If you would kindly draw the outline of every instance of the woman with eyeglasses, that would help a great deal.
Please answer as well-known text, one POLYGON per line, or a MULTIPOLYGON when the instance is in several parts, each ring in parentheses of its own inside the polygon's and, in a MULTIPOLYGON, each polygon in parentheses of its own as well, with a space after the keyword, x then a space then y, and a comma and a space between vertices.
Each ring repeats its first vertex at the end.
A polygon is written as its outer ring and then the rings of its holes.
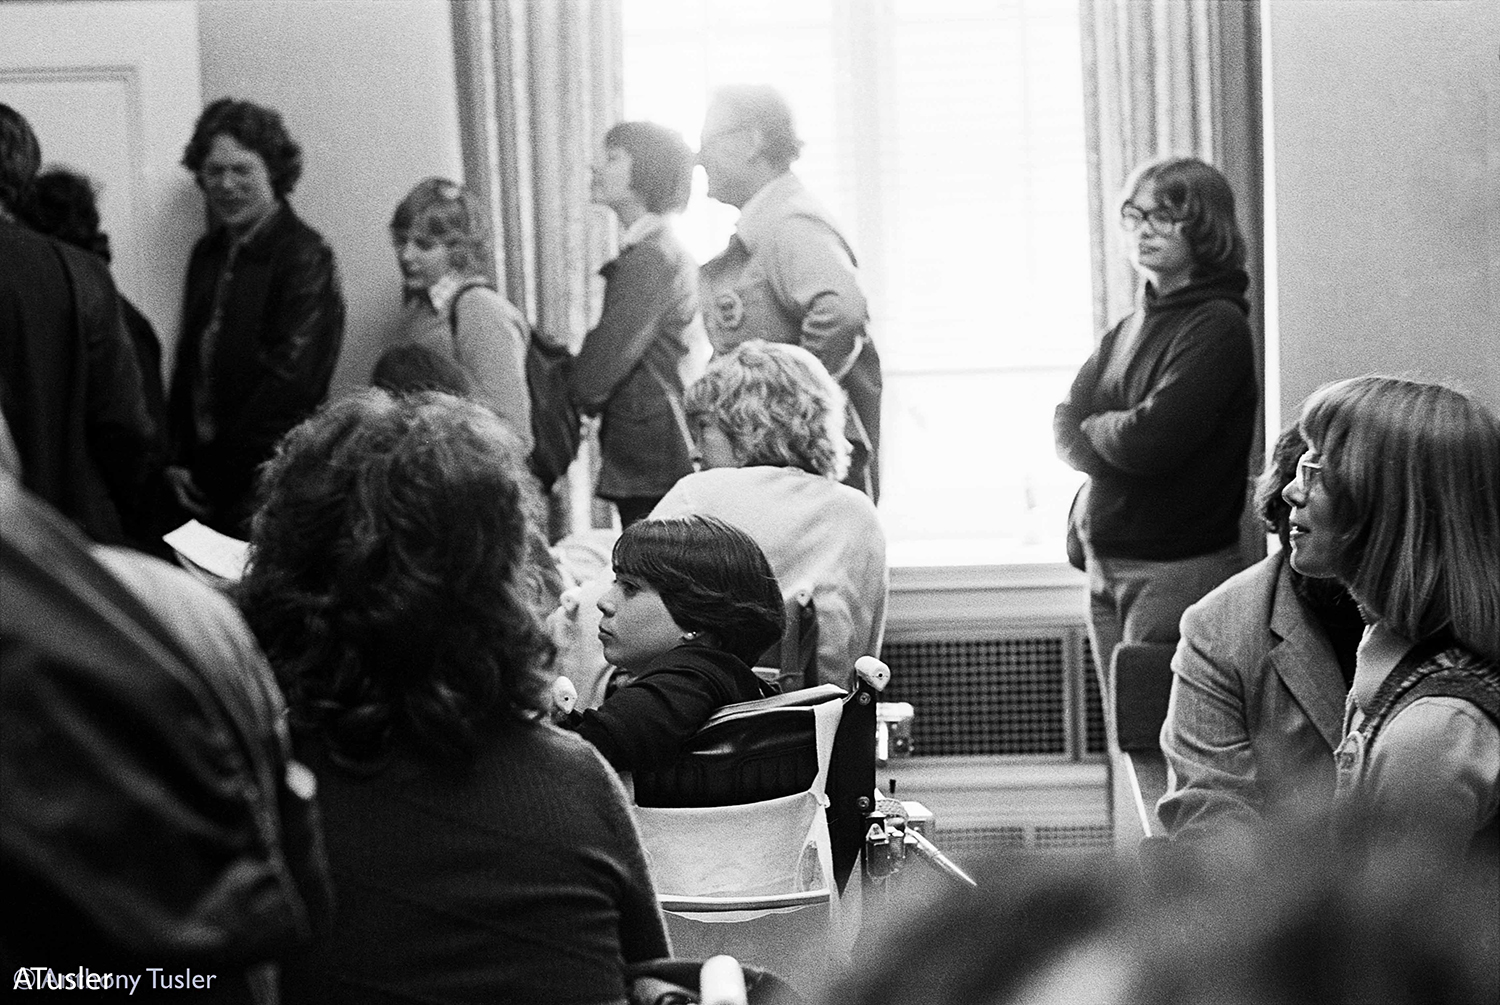
POLYGON ((1291 566, 1303 575, 1336 577, 1359 603, 1369 625, 1357 650, 1356 667, 1336 761, 1340 832, 1352 849, 1414 839, 1445 856, 1465 856, 1482 865, 1492 894, 1500 884, 1500 586, 1500 419, 1477 401, 1442 384, 1368 375, 1326 385, 1304 404, 1299 427, 1308 449, 1284 495, 1291 508, 1291 566))
POLYGON ((1236 221, 1233 193, 1220 171, 1197 159, 1176 157, 1148 163, 1134 171, 1121 192, 1120 223, 1130 261, 1145 282, 1137 310, 1108 331, 1080 370, 1054 418, 1055 439, 1060 458, 1089 476, 1070 513, 1070 530, 1082 545, 1074 564, 1088 567, 1090 596, 1090 636, 1108 719, 1113 717, 1107 667, 1119 642, 1175 643, 1182 611, 1243 566, 1238 543, 1258 397, 1246 295, 1245 244, 1236 221))

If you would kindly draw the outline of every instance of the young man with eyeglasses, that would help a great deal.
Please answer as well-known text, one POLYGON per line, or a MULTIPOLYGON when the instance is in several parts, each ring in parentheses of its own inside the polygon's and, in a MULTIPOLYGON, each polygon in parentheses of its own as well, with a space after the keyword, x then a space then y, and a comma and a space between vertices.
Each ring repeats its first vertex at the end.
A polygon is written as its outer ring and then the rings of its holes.
POLYGON ((1105 334, 1056 411, 1054 427, 1059 457, 1088 476, 1069 520, 1083 546, 1090 586, 1090 635, 1108 720, 1114 707, 1107 674, 1112 654, 1120 642, 1176 643, 1182 611, 1243 566, 1239 538, 1258 397, 1246 296, 1245 245, 1235 220, 1233 195, 1222 173, 1195 158, 1169 158, 1139 167, 1124 187, 1120 220, 1130 261, 1145 283, 1138 310, 1105 334))
POLYGON ((870 335, 868 304, 858 280, 856 257, 841 230, 790 169, 801 147, 786 100, 770 86, 734 85, 716 90, 709 105, 701 137, 699 161, 706 171, 709 197, 741 209, 736 233, 724 251, 703 266, 700 279, 706 327, 717 356, 752 338, 799 345, 815 354, 845 391, 849 404, 845 433, 854 448, 846 483, 878 499, 878 455, 882 372, 878 353, 870 335))

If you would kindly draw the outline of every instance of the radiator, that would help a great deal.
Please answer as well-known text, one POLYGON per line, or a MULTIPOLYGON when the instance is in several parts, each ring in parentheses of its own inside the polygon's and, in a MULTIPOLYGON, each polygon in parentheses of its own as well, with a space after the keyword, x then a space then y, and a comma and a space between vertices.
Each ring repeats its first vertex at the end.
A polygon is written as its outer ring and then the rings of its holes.
POLYGON ((901 638, 888 640, 881 653, 893 674, 883 700, 911 702, 916 711, 912 733, 916 756, 992 755, 1027 756, 1080 760, 1105 754, 1105 742, 1100 698, 1085 629, 1077 624, 1029 630, 1022 634, 974 638, 901 638))
POLYGON ((886 641, 881 654, 893 672, 883 700, 911 702, 915 711, 912 727, 913 757, 895 759, 879 772, 882 786, 896 788, 898 797, 922 801, 934 812, 937 845, 962 865, 974 865, 992 852, 1017 849, 1103 851, 1111 848, 1104 730, 1099 692, 1085 627, 1074 624, 1028 625, 1009 632, 993 625, 932 633, 904 632, 886 641))

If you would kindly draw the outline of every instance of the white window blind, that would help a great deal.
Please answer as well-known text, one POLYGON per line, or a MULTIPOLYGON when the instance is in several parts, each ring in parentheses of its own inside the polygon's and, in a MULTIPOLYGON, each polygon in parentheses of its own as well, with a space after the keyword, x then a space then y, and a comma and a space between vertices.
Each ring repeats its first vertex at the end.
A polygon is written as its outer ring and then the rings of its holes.
MULTIPOLYGON (((727 82, 768 83, 783 91, 793 108, 805 148, 794 169, 846 228, 860 259, 885 373, 881 513, 891 539, 892 564, 981 564, 1062 560, 1065 510, 1081 478, 1054 458, 1051 413, 1093 343, 1077 0, 624 0, 625 115, 670 124, 695 144, 710 90, 727 82)), ((738 211, 706 199, 701 170, 680 231, 701 261, 723 249, 738 211)))

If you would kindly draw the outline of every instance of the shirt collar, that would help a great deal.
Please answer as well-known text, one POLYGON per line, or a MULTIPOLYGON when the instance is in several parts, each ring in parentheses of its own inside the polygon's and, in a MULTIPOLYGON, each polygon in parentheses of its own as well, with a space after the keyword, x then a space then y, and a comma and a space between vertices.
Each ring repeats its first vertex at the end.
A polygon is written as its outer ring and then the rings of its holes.
POLYGON ((1367 713, 1380 686, 1414 645, 1411 641, 1395 633, 1379 622, 1367 627, 1359 645, 1356 656, 1356 671, 1349 698, 1362 713, 1367 713))
POLYGON ((736 235, 749 251, 753 253, 755 246, 765 238, 772 228, 775 207, 782 203, 800 188, 800 180, 789 170, 762 187, 742 206, 736 229, 736 235))
POLYGON ((261 217, 248 229, 242 233, 237 235, 225 228, 231 248, 237 251, 243 248, 261 234, 267 230, 273 220, 279 216, 283 208, 283 204, 278 201, 277 205, 261 217))
POLYGON ((639 218, 624 231, 619 240, 619 248, 622 252, 628 248, 641 242, 666 226, 666 220, 661 214, 647 212, 639 218))
POLYGON ((459 293, 475 284, 474 277, 461 275, 455 272, 447 272, 428 288, 427 296, 434 312, 441 316, 446 316, 459 293))

